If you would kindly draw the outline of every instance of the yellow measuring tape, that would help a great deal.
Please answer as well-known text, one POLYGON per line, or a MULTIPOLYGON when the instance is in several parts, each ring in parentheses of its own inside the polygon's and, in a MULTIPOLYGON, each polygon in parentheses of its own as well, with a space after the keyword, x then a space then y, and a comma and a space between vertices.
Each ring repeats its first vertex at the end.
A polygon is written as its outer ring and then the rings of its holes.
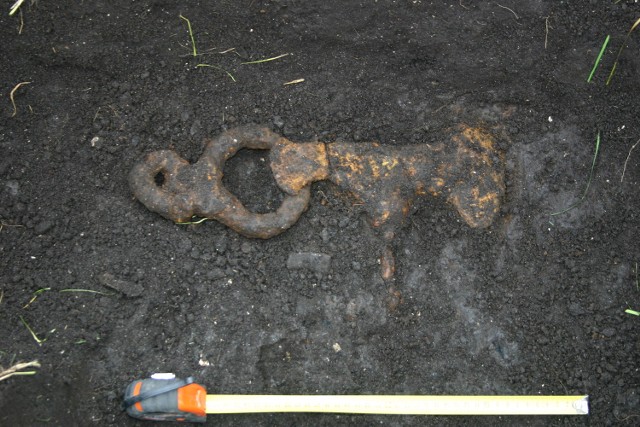
POLYGON ((588 395, 572 396, 425 396, 401 395, 241 395, 207 394, 206 399, 206 413, 211 414, 285 412, 313 412, 336 413, 369 414, 436 415, 588 415, 588 395))
POLYGON ((123 407, 130 416, 143 420, 205 422, 207 414, 274 413, 290 412, 397 415, 588 415, 588 395, 560 396, 518 396, 430 395, 284 395, 208 394, 203 386, 196 383, 193 377, 178 379, 174 374, 160 373, 146 379, 133 381, 124 392, 123 407))

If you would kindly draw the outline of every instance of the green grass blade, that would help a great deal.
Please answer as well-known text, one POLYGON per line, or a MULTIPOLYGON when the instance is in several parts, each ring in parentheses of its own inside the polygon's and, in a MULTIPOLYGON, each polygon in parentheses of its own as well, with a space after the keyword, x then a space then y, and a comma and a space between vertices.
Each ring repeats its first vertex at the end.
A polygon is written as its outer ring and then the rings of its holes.
POLYGON ((25 309, 30 305, 37 299, 40 294, 46 291, 50 291, 52 289, 49 287, 45 288, 43 288, 39 289, 33 293, 33 295, 29 302, 24 306, 23 305, 23 309, 25 309))
POLYGON ((42 343, 46 341, 46 337, 45 339, 40 339, 35 332, 25 320, 22 316, 19 316, 20 320, 30 333, 34 339, 38 344, 41 347, 42 343))
POLYGON ((638 18, 632 26, 628 32, 617 54, 613 65, 607 80, 606 85, 609 85, 614 75, 617 68, 618 62, 624 48, 631 34, 640 24, 640 18, 638 18))
POLYGON ((11 6, 9 14, 11 17, 20 7, 24 2, 26 0, 18 0, 11 6))
POLYGON ((274 57, 263 59, 241 63, 241 65, 257 64, 262 63, 273 61, 287 56, 289 55, 289 53, 285 53, 274 57))
POLYGON ((610 35, 607 35, 605 40, 597 57, 590 74, 587 80, 587 82, 591 82, 593 76, 599 64, 610 39, 610 35))
POLYGON ((598 131, 596 140, 595 151, 587 184, 583 193, 581 197, 577 202, 563 210, 549 214, 552 216, 560 215, 569 211, 581 204, 585 199, 590 186, 592 180, 597 158, 599 152, 600 144, 600 131, 598 131))
POLYGON ((584 200, 586 196, 592 181, 593 175, 600 146, 600 131, 598 131, 596 139, 596 142, 594 156, 592 162, 590 173, 586 187, 580 200, 584 200))
POLYGON ((627 309, 626 308, 625 313, 637 316, 640 316, 640 312, 639 312, 631 309, 627 309))
MULTIPOLYGON (((193 225, 200 224, 210 219, 205 217, 198 220, 185 222, 175 222, 175 224, 180 225, 193 225)), ((203 65, 207 65, 205 64, 200 64, 203 65)))
MULTIPOLYGON (((616 58, 616 61, 612 67, 612 68, 606 82, 607 87, 609 85, 614 75, 617 68, 617 66, 618 62, 616 58)), ((622 49, 618 52, 621 53, 622 49)))
POLYGON ((69 292, 88 293, 92 293, 106 296, 110 296, 111 294, 106 293, 99 291, 88 289, 87 289, 67 288, 69 289, 63 289, 58 292, 69 292))
POLYGON ((178 16, 185 21, 186 21, 192 45, 193 56, 195 57, 197 56, 197 52, 196 45, 191 25, 190 20, 182 15, 178 16))
MULTIPOLYGON (((209 64, 201 63, 203 64, 197 64, 196 67, 208 67, 216 69, 224 72, 231 78, 233 82, 236 82, 236 80, 232 74, 228 71, 224 69, 221 67, 209 64)), ((191 224, 189 223, 180 223, 183 224, 191 224)))

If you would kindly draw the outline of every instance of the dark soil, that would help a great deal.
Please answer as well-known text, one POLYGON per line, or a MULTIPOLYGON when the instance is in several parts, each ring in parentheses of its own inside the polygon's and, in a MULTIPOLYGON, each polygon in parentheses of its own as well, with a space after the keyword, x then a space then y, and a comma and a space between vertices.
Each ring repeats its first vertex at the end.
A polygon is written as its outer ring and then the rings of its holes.
MULTIPOLYGON (((322 394, 590 394, 591 414, 586 417, 435 417, 280 414, 210 416, 210 425, 375 425, 637 425, 640 419, 639 318, 624 312, 628 308, 640 309, 638 282, 640 207, 640 149, 629 151, 640 137, 638 106, 640 60, 638 35, 631 36, 610 86, 604 84, 624 36, 640 12, 635 1, 424 1, 195 1, 182 3, 158 0, 93 2, 29 0, 10 18, 7 1, 1 14, 0 227, 0 365, 37 359, 43 364, 36 375, 14 377, 0 383, 0 425, 150 425, 130 418, 119 409, 124 386, 157 371, 193 376, 213 393, 322 394), (270 240, 247 239, 214 221, 192 226, 177 225, 153 213, 133 198, 126 179, 131 167, 148 152, 171 147, 192 162, 200 156, 206 139, 247 122, 264 125, 294 141, 378 141, 386 145, 430 143, 463 121, 501 127, 506 135, 507 193, 498 219, 488 229, 471 229, 444 200, 428 200, 408 220, 395 239, 397 271, 393 282, 380 278, 380 244, 358 205, 329 182, 314 183, 310 207, 293 228, 270 240), (289 255, 310 252, 331 256, 330 268, 288 269, 289 255), (602 143, 585 201, 563 214, 550 215, 579 201, 586 188, 599 131, 602 143), (585 82, 607 33, 613 37, 591 84, 585 82), (190 20, 199 52, 195 59, 182 14, 190 20), (285 53, 290 55, 266 64, 240 64, 285 53), (31 82, 15 90, 16 115, 8 95, 19 82, 31 82), (20 318, 45 342, 38 345, 20 318), (63 289, 85 289, 100 293, 67 292, 63 289), (303 77, 304 83, 282 85, 303 77)), ((277 209, 281 199, 263 152, 242 152, 227 164, 225 183, 254 211, 277 209)))

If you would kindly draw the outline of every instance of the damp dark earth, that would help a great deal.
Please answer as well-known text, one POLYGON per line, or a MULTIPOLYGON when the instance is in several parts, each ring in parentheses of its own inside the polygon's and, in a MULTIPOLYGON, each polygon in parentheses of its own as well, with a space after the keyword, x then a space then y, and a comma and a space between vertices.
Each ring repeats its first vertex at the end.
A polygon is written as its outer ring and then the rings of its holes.
MULTIPOLYGON (((259 1, 26 1, 9 17, 10 1, 0 13, 0 364, 5 371, 20 362, 40 362, 0 381, 0 424, 8 426, 145 426, 153 423, 130 418, 121 408, 124 387, 157 371, 195 377, 211 394, 590 395, 589 416, 403 416, 328 414, 261 414, 209 415, 208 424, 224 426, 424 426, 614 426, 640 424, 640 286, 640 146, 639 106, 640 34, 626 35, 640 15, 637 1, 259 1), (151 153, 171 149, 187 164, 198 162, 210 141, 247 125, 261 128, 292 143, 327 148, 329 170, 285 191, 272 167, 271 151, 244 147, 222 164, 217 183, 252 215, 272 215, 300 190, 309 200, 289 227, 267 239, 250 237, 216 220, 171 219, 140 202, 130 183, 130 172, 151 153), (370 180, 391 156, 403 164, 402 177, 412 176, 411 162, 438 156, 460 141, 460 130, 474 136, 466 158, 450 156, 448 165, 435 167, 424 187, 386 187, 381 197, 371 195, 370 180), (337 166, 363 177, 347 186, 348 175, 330 175, 337 166), (351 153, 360 153, 372 162, 349 163, 351 153), (619 51, 615 75, 606 83, 619 51), (596 61, 607 35, 610 40, 596 61)), ((162 169, 145 181, 155 192, 171 188, 174 176, 162 169)), ((201 190, 195 213, 220 209, 201 190)))

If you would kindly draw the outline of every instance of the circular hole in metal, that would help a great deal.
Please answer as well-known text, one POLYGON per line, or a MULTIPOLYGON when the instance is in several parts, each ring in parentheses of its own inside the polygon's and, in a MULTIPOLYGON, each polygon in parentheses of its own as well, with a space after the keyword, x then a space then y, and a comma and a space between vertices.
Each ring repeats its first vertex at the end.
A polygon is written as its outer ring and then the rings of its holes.
POLYGON ((166 180, 166 179, 165 175, 163 171, 159 171, 154 177, 154 181, 156 185, 156 186, 161 187, 163 186, 166 180))
POLYGON ((231 158, 227 160, 224 167, 223 184, 230 192, 234 194, 249 211, 260 214, 274 212, 280 207, 285 195, 277 185, 272 173, 269 161, 268 150, 241 149, 231 158))

